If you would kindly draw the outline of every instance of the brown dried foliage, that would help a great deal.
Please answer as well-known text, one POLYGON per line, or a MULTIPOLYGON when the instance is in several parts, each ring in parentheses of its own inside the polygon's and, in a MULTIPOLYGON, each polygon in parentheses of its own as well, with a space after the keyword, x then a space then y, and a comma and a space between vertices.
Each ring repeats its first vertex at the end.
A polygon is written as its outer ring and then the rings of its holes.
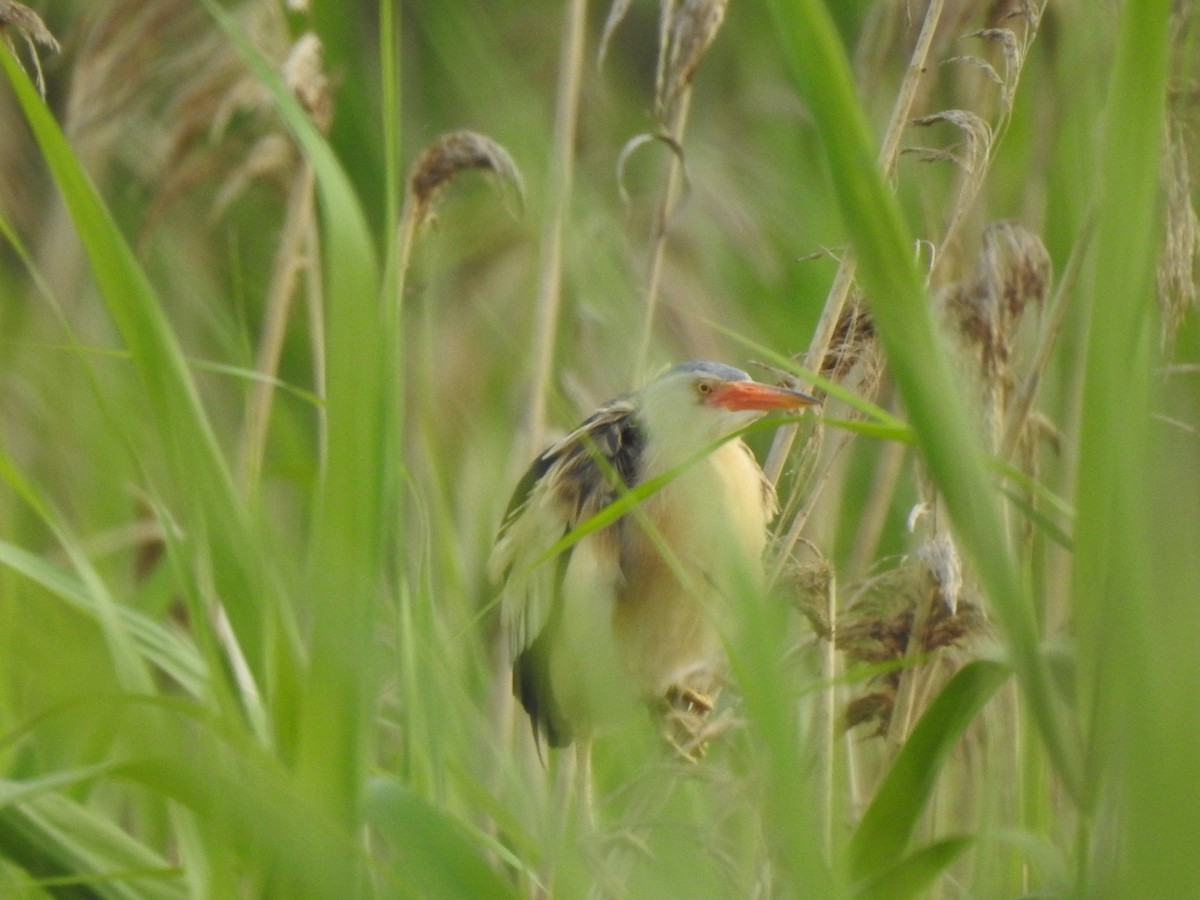
POLYGON ((1193 183, 1190 161, 1181 125, 1171 123, 1164 144, 1163 175, 1165 198, 1165 234, 1157 275, 1159 303, 1163 318, 1163 343, 1169 346, 1188 312, 1197 307, 1197 262, 1200 255, 1200 223, 1193 200, 1193 183))
POLYGON ((408 180, 409 194, 415 206, 415 222, 423 223, 432 217, 434 203, 442 188, 461 172, 473 170, 489 171, 516 190, 519 201, 523 196, 523 181, 519 170, 509 153, 499 144, 487 136, 471 131, 463 130, 445 134, 425 149, 412 166, 408 180))
POLYGON ((1200 122, 1200 69, 1193 49, 1200 35, 1200 7, 1195 4, 1177 4, 1172 24, 1174 61, 1169 88, 1167 113, 1162 153, 1162 189, 1165 213, 1164 236, 1157 272, 1159 306, 1162 313, 1162 344, 1169 352, 1186 315, 1197 307, 1200 296, 1196 281, 1200 273, 1200 223, 1195 204, 1196 171, 1194 155, 1188 151, 1200 122))
MULTIPOLYGON (((826 611, 826 593, 829 583, 828 564, 820 563, 798 568, 789 576, 795 602, 820 638, 831 640, 853 662, 871 665, 899 664, 912 650, 914 622, 922 622, 916 650, 924 655, 948 648, 961 648, 987 630, 986 618, 976 600, 962 595, 962 582, 947 573, 938 553, 923 550, 897 567, 850 589, 851 601, 832 629, 826 611)), ((846 728, 875 721, 877 735, 886 733, 903 670, 898 668, 867 681, 867 689, 847 703, 844 722, 846 728)))
MULTIPOLYGON (((162 10, 173 10, 174 19, 161 10, 156 17, 143 14, 141 40, 152 40, 159 31, 178 42, 166 63, 172 75, 168 99, 158 119, 163 123, 154 139, 160 148, 155 157, 161 161, 159 192, 147 220, 152 224, 171 206, 201 186, 216 185, 211 214, 218 217, 253 184, 265 183, 286 191, 301 158, 267 88, 250 70, 240 52, 190 9, 191 5, 172 0, 161 5, 162 10)), ((291 41, 282 12, 275 4, 255 3, 239 9, 241 29, 266 58, 275 62, 284 80, 320 130, 328 130, 332 120, 334 86, 323 70, 321 41, 311 32, 291 41)), ((105 24, 123 41, 129 41, 129 24, 122 29, 119 21, 105 24)), ((111 60, 105 84, 123 77, 119 63, 111 60)))
POLYGON ((972 276, 949 286, 943 296, 944 307, 962 341, 975 354, 987 394, 998 389, 1004 398, 1013 385, 1014 377, 1010 367, 1015 336, 1023 314, 1030 305, 1040 308, 1048 295, 1052 276, 1050 256, 1040 238, 1019 224, 999 221, 988 227, 983 238, 983 246, 972 276))
POLYGON ((876 336, 873 320, 862 298, 853 299, 844 306, 834 328, 826 354, 820 366, 819 374, 832 381, 843 382, 860 361, 869 360, 873 369, 879 366, 876 336))

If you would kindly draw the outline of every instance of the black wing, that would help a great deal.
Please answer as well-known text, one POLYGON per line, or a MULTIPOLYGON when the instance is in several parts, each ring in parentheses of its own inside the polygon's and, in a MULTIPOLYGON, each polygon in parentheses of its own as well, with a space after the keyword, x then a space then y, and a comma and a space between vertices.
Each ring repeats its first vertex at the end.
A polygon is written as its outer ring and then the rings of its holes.
POLYGON ((507 583, 505 608, 513 641, 513 691, 530 717, 535 732, 545 736, 550 746, 565 746, 574 739, 572 726, 556 699, 550 671, 550 657, 563 607, 571 599, 563 596, 563 578, 569 558, 569 550, 538 576, 523 577, 562 536, 617 499, 622 484, 626 489, 638 483, 644 440, 631 399, 623 398, 606 405, 536 459, 519 482, 506 511, 491 558, 492 576, 507 583))

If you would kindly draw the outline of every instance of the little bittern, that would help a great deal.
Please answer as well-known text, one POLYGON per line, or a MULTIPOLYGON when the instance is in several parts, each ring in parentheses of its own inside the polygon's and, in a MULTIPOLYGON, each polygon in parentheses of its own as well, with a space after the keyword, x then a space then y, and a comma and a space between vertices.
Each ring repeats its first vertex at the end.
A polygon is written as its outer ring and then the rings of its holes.
POLYGON ((703 709, 704 691, 720 671, 723 661, 721 635, 738 591, 760 579, 767 524, 776 512, 775 492, 743 440, 723 440, 769 410, 793 410, 818 402, 808 394, 755 382, 743 371, 717 363, 692 361, 675 366, 638 393, 609 402, 537 457, 518 485, 501 526, 490 564, 494 579, 506 581, 504 606, 513 637, 512 689, 529 716, 535 733, 557 748, 589 735, 594 726, 634 696, 660 703, 681 697, 703 709), (633 488, 690 463, 682 472, 612 523, 591 532, 553 560, 537 565, 561 538, 633 488))

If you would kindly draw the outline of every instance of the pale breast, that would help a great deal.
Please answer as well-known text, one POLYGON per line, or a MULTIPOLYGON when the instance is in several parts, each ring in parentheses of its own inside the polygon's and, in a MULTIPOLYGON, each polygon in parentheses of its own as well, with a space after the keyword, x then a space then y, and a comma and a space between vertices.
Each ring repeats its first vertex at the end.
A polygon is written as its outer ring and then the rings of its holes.
POLYGON ((622 568, 626 576, 614 612, 614 629, 618 644, 643 693, 658 697, 672 684, 681 684, 695 672, 722 665, 721 633, 735 626, 737 597, 758 588, 768 517, 774 507, 758 466, 746 446, 736 440, 725 445, 645 502, 641 515, 629 515, 622 524, 622 568))

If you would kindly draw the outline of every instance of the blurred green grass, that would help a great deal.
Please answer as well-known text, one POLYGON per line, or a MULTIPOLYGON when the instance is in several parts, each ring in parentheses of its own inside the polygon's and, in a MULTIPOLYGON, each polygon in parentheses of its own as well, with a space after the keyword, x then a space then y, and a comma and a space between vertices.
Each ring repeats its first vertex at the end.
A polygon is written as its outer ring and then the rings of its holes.
MULTIPOLYGON (((1162 350, 1155 269, 1165 243, 1159 142, 1166 92, 1194 80, 1194 4, 1176 5, 1177 59, 1165 54, 1170 3, 1051 3, 1023 71, 1013 115, 964 230, 929 289, 909 241, 940 236, 959 177, 953 166, 901 158, 895 204, 869 171, 914 35, 901 3, 734 5, 695 77, 684 151, 690 188, 671 221, 652 365, 690 356, 746 363, 755 344, 789 357, 809 345, 839 255, 852 245, 892 372, 881 405, 911 421, 926 468, 905 464, 891 490, 874 565, 916 548, 903 521, 936 482, 998 630, 996 643, 949 682, 932 679, 908 744, 824 729, 869 671, 822 668, 823 644, 787 602, 748 603, 751 637, 734 651, 738 726, 715 741, 699 767, 665 758, 647 726, 597 741, 595 825, 563 808, 562 758, 540 767, 506 695, 484 562, 511 483, 524 462, 541 225, 551 206, 550 156, 563 5, 472 1, 351 4, 315 1, 310 16, 227 2, 228 32, 184 4, 163 3, 157 25, 130 15, 131 2, 42 10, 68 50, 47 60, 49 115, 7 53, 0 111, 15 126, 0 137, 0 475, 0 894, 24 896, 587 896, 1200 896, 1200 859, 1190 833, 1197 796, 1197 466, 1195 374, 1197 346, 1191 322, 1162 350), (926 295, 971 272, 985 225, 1009 217, 1041 235, 1060 274, 1091 213, 1098 233, 1038 395, 1038 412, 1058 433, 1026 474, 1075 506, 1074 520, 1031 500, 1074 540, 1069 553, 992 486, 959 358, 938 339, 926 295), (256 174, 222 215, 212 205, 245 158, 217 151, 291 133, 316 174, 321 224, 309 242, 278 374, 298 392, 276 394, 260 479, 241 482, 237 463, 279 230, 299 154, 256 174), (478 175, 458 177, 400 273, 394 236, 403 171, 437 135, 468 126, 499 141, 522 169, 527 201, 519 218, 478 175), (268 58, 244 82, 274 89, 233 110, 226 131, 187 121, 181 98, 231 88, 188 56, 202 45, 245 68, 242 34, 268 58), (307 27, 321 35, 337 113, 326 142, 272 70, 307 27), (114 53, 122 29, 141 34, 145 55, 114 53), (89 110, 117 83, 125 108, 89 110), (382 85, 394 47, 398 85, 382 85)), ((651 129, 658 9, 634 4, 599 68, 591 62, 607 9, 591 7, 574 178, 562 248, 563 304, 547 405, 552 429, 568 428, 593 404, 628 388, 630 348, 638 342, 649 227, 667 153, 649 144, 629 161, 630 208, 621 205, 615 167, 625 141, 651 129)), ((887 442, 860 436, 823 490, 805 532, 837 573, 847 569, 887 442)), ((946 14, 916 115, 958 107, 989 113, 988 78, 947 58, 975 52, 992 4, 963 4, 946 14)), ((909 128, 907 145, 955 135, 909 128)), ((1017 343, 1026 360, 1042 318, 1017 343)))

